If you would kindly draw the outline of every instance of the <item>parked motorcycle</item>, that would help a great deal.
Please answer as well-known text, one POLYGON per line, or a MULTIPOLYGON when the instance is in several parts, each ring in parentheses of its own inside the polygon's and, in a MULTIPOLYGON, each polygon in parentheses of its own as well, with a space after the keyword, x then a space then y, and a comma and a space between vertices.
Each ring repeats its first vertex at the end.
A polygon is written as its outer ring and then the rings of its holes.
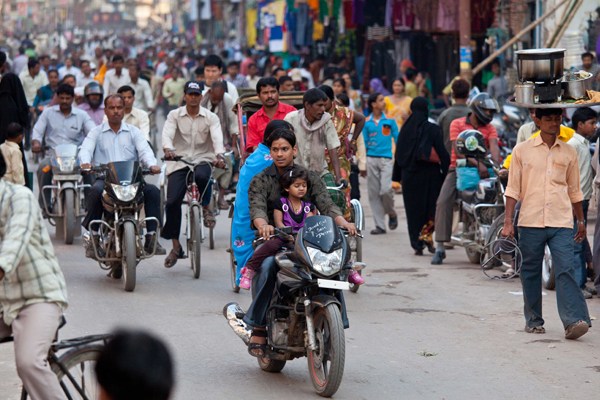
POLYGON ((142 176, 151 173, 147 170, 143 170, 137 161, 120 161, 92 168, 92 171, 104 177, 104 191, 102 197, 104 212, 102 220, 92 220, 89 225, 89 232, 99 231, 99 239, 97 244, 88 233, 84 237, 84 245, 93 247, 95 258, 102 269, 109 270, 114 278, 123 278, 124 291, 133 291, 136 284, 136 267, 139 261, 153 256, 156 251, 156 239, 151 252, 144 252, 143 233, 145 224, 153 219, 157 224, 156 238, 159 236, 159 221, 154 217, 141 218, 140 213, 144 205, 143 192, 144 181, 142 176))
POLYGON ((502 159, 512 152, 512 148, 516 145, 517 135, 519 128, 524 124, 531 121, 528 109, 515 106, 507 102, 507 99, 513 95, 509 94, 500 97, 498 101, 500 105, 500 112, 495 114, 491 123, 497 131, 499 139, 499 145, 501 152, 502 159))
POLYGON ((47 185, 42 187, 43 193, 50 192, 50 204, 47 204, 46 196, 41 196, 43 200, 45 212, 49 219, 50 223, 56 227, 56 237, 63 238, 66 244, 72 244, 75 236, 80 234, 81 219, 85 214, 84 199, 82 191, 91 185, 84 184, 80 173, 77 159, 78 147, 74 144, 62 144, 57 146, 52 150, 53 154, 51 158, 53 177, 52 185, 47 185))
MULTIPOLYGON (((343 376, 345 355, 344 310, 341 290, 349 290, 348 274, 352 266, 350 260, 350 248, 344 235, 330 216, 309 216, 297 236, 294 250, 280 253, 275 258, 278 267, 277 280, 271 303, 267 313, 267 347, 266 356, 257 360, 260 368, 269 372, 280 372, 288 360, 306 356, 312 384, 319 395, 326 397, 332 396, 338 389, 343 376)), ((228 303, 223 310, 223 314, 236 334, 248 345, 251 330, 242 320, 245 314, 237 303, 228 303)), ((287 236, 285 231, 277 230, 277 235, 287 236)))
MULTIPOLYGON (((484 144, 483 136, 478 131, 470 130, 461 133, 456 142, 456 150, 467 158, 474 158, 494 172, 496 176, 479 180, 474 190, 464 190, 458 192, 455 209, 455 219, 457 227, 451 237, 451 244, 464 247, 468 258, 471 263, 480 264, 483 256, 486 252, 486 245, 500 233, 494 231, 498 229, 497 222, 491 230, 493 223, 504 211, 504 195, 505 187, 503 182, 498 177, 500 173, 500 166, 495 163, 487 153, 484 144)), ((503 226, 499 226, 500 232, 503 226)))

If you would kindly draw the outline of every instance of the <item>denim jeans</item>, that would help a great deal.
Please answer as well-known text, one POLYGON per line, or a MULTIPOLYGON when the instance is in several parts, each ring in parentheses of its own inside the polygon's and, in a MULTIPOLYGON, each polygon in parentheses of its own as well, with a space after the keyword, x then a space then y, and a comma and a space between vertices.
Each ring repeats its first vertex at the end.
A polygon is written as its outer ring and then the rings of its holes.
MULTIPOLYGON (((586 236, 583 241, 579 243, 574 242, 575 265, 575 279, 578 284, 580 288, 584 288, 587 281, 587 271, 586 248, 589 248, 589 243, 586 236)), ((587 218, 589 206, 589 200, 583 200, 582 204, 584 219, 587 228, 587 218)), ((577 222, 575 219, 574 224, 574 231, 576 232, 578 228, 577 226, 577 222)))
POLYGON ((542 262, 544 255, 545 244, 549 246, 552 256, 556 287, 556 295, 558 312, 564 327, 581 320, 585 321, 591 326, 587 305, 578 284, 575 279, 573 230, 569 228, 535 228, 519 227, 519 244, 523 259, 520 275, 523 289, 524 305, 524 316, 528 327, 542 326, 544 322, 542 315, 542 262))

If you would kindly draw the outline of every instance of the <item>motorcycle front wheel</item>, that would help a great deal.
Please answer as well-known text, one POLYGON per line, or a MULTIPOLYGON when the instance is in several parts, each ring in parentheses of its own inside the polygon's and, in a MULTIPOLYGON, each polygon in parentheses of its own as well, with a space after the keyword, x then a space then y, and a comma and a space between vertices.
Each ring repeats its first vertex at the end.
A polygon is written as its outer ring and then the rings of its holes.
POLYGON ((308 368, 313 386, 319 395, 323 397, 331 397, 338 389, 341 383, 344 371, 345 355, 345 337, 342 319, 340 310, 336 304, 330 304, 325 307, 316 309, 313 316, 316 342, 316 350, 312 351, 307 349, 308 368))
POLYGON ((65 190, 63 193, 63 210, 64 214, 63 221, 63 229, 65 244, 72 244, 74 239, 75 232, 77 223, 75 213, 75 192, 72 190, 65 190))
POLYGON ((123 225, 121 249, 122 253, 122 258, 123 282, 125 291, 131 292, 135 289, 136 281, 136 267, 137 263, 136 238, 136 233, 134 223, 131 221, 125 221, 123 225))

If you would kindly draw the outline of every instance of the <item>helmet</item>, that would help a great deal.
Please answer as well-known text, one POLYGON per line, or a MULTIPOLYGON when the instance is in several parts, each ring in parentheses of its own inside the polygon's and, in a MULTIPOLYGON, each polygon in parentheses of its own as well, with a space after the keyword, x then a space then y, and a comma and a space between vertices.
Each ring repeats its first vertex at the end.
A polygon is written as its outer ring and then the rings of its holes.
POLYGON ((84 91, 84 96, 88 97, 86 96, 93 94, 100 94, 102 97, 104 93, 102 86, 99 83, 95 82, 90 82, 85 86, 84 91))
POLYGON ((455 143, 456 149, 458 153, 465 156, 478 157, 485 156, 487 152, 485 145, 485 141, 483 135, 478 131, 473 129, 469 129, 464 131, 459 134, 457 138, 455 143))
POLYGON ((470 108, 478 120, 482 125, 487 125, 492 121, 494 113, 498 113, 500 109, 497 101, 486 92, 478 93, 469 103, 470 108))

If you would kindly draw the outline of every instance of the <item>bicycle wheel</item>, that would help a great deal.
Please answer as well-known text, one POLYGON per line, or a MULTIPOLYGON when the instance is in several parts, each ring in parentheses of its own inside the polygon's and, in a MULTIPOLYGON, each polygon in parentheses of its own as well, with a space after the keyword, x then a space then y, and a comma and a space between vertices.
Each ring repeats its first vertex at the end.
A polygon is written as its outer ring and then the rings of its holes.
POLYGON ((91 344, 74 348, 66 352, 58 358, 58 362, 51 362, 52 371, 57 375, 61 386, 67 398, 72 399, 79 399, 94 400, 99 398, 100 387, 97 382, 94 371, 95 363, 102 351, 103 345, 97 344, 91 344))
POLYGON ((201 256, 202 230, 201 223, 200 206, 192 206, 190 211, 191 213, 191 236, 190 241, 189 250, 193 273, 194 278, 197 279, 199 278, 201 270, 201 256))

